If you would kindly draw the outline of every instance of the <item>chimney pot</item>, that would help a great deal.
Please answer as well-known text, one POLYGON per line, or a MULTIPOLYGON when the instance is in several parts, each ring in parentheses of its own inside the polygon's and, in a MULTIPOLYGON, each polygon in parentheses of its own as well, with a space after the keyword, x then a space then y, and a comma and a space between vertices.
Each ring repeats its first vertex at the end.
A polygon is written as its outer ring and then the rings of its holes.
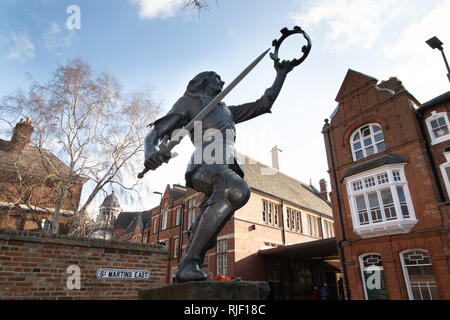
POLYGON ((272 167, 277 170, 279 171, 279 160, 278 153, 283 151, 277 147, 277 145, 273 147, 271 151, 272 155, 272 167))

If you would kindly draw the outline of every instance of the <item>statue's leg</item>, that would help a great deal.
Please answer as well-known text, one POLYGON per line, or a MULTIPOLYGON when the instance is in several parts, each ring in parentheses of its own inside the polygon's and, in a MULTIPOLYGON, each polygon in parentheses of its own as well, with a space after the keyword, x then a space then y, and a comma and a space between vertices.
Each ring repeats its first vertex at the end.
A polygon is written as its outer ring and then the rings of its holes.
POLYGON ((250 194, 249 186, 244 180, 231 170, 223 165, 210 165, 199 168, 199 174, 194 174, 192 182, 194 187, 198 186, 201 188, 200 184, 204 183, 208 181, 205 177, 211 177, 209 181, 211 186, 213 191, 207 202, 207 207, 200 219, 196 228, 192 235, 190 242, 186 249, 185 253, 180 261, 179 268, 176 278, 177 282, 206 280, 207 276, 200 268, 202 262, 205 254, 215 240, 218 234, 237 209, 241 208, 248 201, 250 194))
MULTIPOLYGON (((186 250, 189 248, 192 238, 196 231, 196 229, 199 223, 207 208, 208 202, 209 197, 210 198, 211 194, 205 194, 205 195, 199 207, 199 212, 196 218, 194 223, 189 227, 188 232, 188 244, 186 248, 186 250)), ((217 242, 217 238, 214 238, 207 247, 206 251, 207 251, 215 247, 217 242)), ((200 266, 203 265, 204 257, 204 255, 202 255, 200 261, 200 266)))

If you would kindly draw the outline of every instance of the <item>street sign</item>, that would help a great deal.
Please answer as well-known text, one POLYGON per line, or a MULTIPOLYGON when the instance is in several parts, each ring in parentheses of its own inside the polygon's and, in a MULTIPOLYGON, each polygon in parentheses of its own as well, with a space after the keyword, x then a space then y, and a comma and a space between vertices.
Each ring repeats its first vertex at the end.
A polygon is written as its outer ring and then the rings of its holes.
POLYGON ((148 280, 150 277, 150 272, 147 270, 140 270, 118 269, 114 269, 100 268, 97 272, 97 279, 104 280, 148 280))

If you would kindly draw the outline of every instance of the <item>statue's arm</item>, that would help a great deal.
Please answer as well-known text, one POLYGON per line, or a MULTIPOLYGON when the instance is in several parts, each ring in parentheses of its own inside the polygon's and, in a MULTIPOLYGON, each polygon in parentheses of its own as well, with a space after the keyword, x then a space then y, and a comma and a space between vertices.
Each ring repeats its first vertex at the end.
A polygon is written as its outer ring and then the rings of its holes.
POLYGON ((266 113, 270 113, 273 105, 279 94, 287 76, 287 74, 293 69, 288 64, 283 61, 282 63, 276 62, 275 64, 275 68, 277 72, 276 77, 271 87, 265 90, 264 94, 261 98, 254 102, 241 105, 237 106, 231 106, 229 107, 233 115, 235 122, 238 123, 246 121, 266 113))
POLYGON ((144 166, 149 169, 154 170, 170 159, 161 154, 158 147, 160 142, 166 135, 170 136, 172 132, 176 129, 180 127, 180 121, 182 120, 182 116, 178 114, 172 114, 166 116, 155 123, 154 127, 152 129, 146 137, 144 143, 144 147, 145 159, 144 166))

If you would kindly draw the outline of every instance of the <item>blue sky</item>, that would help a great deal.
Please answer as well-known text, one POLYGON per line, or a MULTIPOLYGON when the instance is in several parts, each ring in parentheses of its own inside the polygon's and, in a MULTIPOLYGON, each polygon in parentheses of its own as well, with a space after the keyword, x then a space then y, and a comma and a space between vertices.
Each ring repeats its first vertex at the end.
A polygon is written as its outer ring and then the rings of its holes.
MULTIPOLYGON (((270 164, 270 149, 277 144, 283 151, 280 155, 280 170, 308 184, 310 180, 317 186, 320 179, 328 177, 323 138, 321 132, 325 117, 329 118, 336 106, 335 97, 349 67, 383 81, 396 75, 419 101, 425 102, 449 90, 445 67, 439 52, 428 47, 424 41, 435 35, 442 40, 450 58, 450 0, 302 0, 209 0, 209 9, 200 13, 180 5, 180 0, 2 0, 0 6, 0 97, 18 88, 27 88, 28 84, 25 73, 29 72, 36 80, 44 81, 60 65, 73 57, 81 57, 97 71, 108 71, 119 80, 126 92, 150 85, 154 99, 167 111, 184 91, 188 81, 199 72, 209 70, 217 71, 226 82, 230 82, 244 67, 263 51, 271 46, 272 40, 280 37, 279 29, 300 25, 311 35, 313 48, 309 57, 299 68, 290 73, 271 115, 267 115, 238 126, 237 145, 239 150, 262 162, 270 164), (70 15, 65 12, 70 5, 77 5, 81 11, 81 30, 68 30, 65 24, 70 15)), ((260 97, 276 76, 271 61, 268 57, 224 100, 230 105, 252 101, 260 97)), ((153 191, 161 191, 167 183, 184 183, 184 169, 193 147, 186 140, 178 147, 179 157, 148 175, 145 181, 153 191)), ((280 52, 288 59, 298 55, 300 44, 289 40, 280 52)), ((138 207, 146 208, 157 203, 158 199, 154 195, 138 207)), ((132 210, 137 205, 123 204, 132 210)))

